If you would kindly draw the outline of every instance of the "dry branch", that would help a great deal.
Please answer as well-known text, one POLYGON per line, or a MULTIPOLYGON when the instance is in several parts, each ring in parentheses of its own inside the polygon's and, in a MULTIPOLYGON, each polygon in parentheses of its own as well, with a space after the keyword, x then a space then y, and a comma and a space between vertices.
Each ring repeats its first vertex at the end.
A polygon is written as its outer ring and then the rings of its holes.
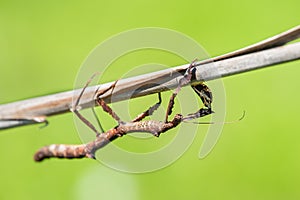
MULTIPOLYGON (((207 60, 197 63, 196 77, 196 81, 210 80, 237 74, 277 64, 296 60, 300 58, 300 42, 283 46, 285 44, 300 37, 300 26, 297 27, 258 43, 242 49, 207 60)), ((77 90, 64 92, 1 105, 0 106, 0 129, 9 128, 29 124, 45 122, 48 116, 69 112, 72 105, 72 99, 77 98, 81 90, 77 90)), ((114 102, 147 95, 175 88, 178 85, 177 78, 182 75, 189 64, 151 73, 129 78, 120 80, 113 94, 113 98, 112 102, 114 102)), ((110 86, 113 83, 107 83, 88 87, 81 100, 80 106, 84 108, 94 106, 94 100, 90 97, 93 97, 96 90, 100 87, 100 92, 110 86)), ((111 95, 107 94, 102 97, 107 102, 111 102, 111 95)))

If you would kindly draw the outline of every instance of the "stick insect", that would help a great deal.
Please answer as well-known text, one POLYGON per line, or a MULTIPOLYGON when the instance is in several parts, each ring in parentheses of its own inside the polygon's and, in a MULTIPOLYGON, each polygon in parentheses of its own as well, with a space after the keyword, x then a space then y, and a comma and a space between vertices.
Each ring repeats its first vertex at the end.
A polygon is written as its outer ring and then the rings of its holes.
POLYGON ((104 94, 110 90, 113 91, 117 83, 117 80, 107 89, 100 93, 96 94, 96 104, 102 107, 103 110, 108 113, 111 117, 117 121, 118 125, 108 131, 101 133, 96 129, 94 125, 89 122, 84 116, 79 113, 79 101, 85 90, 92 78, 88 81, 82 90, 72 109, 72 110, 79 118, 85 124, 96 133, 96 139, 88 143, 77 145, 55 144, 43 147, 35 153, 34 158, 35 161, 39 162, 47 158, 55 157, 58 158, 82 158, 86 157, 95 159, 95 152, 106 145, 110 142, 129 133, 138 132, 145 132, 150 133, 157 137, 161 134, 177 126, 182 122, 197 118, 203 117, 212 113, 211 105, 212 101, 212 94, 207 86, 202 83, 191 86, 199 96, 204 104, 205 107, 194 113, 190 114, 185 117, 181 114, 175 114, 172 120, 169 120, 169 116, 171 115, 174 104, 174 100, 177 95, 183 86, 188 84, 191 82, 194 66, 194 62, 192 62, 179 82, 178 86, 172 94, 169 101, 164 122, 155 120, 141 121, 146 117, 152 115, 154 111, 158 109, 162 101, 160 92, 158 95, 158 102, 129 122, 123 122, 120 118, 100 96, 104 94))

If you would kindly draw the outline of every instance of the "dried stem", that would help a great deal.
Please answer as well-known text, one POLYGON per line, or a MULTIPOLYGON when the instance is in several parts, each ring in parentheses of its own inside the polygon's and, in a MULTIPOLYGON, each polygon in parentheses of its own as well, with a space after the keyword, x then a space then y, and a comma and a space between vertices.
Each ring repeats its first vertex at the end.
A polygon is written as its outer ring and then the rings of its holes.
MULTIPOLYGON (((281 46, 300 37, 300 25, 292 29, 251 46, 207 60, 198 62, 197 64, 195 81, 211 80, 262 68, 282 63, 300 59, 300 42, 283 46, 281 46)), ((30 124, 45 122, 48 116, 69 112, 72 107, 72 99, 77 99, 82 89, 77 90, 64 92, 1 105, 0 106, 0 129, 3 129, 30 124)), ((189 64, 172 68, 121 80, 118 81, 118 85, 112 94, 106 94, 102 96, 105 102, 115 102, 128 99, 147 95, 176 88, 178 84, 178 79, 186 70, 189 64), (110 98, 113 94, 113 100, 110 98)), ((99 85, 88 87, 81 98, 80 107, 85 108, 94 106, 94 99, 92 99, 96 90, 100 87, 99 92, 103 91, 109 87, 112 83, 107 83, 99 85)))

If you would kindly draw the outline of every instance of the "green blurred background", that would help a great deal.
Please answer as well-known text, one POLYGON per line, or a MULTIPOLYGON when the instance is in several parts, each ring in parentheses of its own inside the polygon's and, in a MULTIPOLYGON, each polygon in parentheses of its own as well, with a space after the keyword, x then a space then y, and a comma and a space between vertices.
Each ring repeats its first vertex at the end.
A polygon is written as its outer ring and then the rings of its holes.
MULTIPOLYGON (((223 79, 226 88, 227 120, 235 119, 244 109, 247 117, 238 123, 224 126, 221 138, 209 156, 202 160, 198 159, 199 148, 202 144, 205 132, 200 131, 191 146, 180 159, 170 166, 155 172, 144 174, 127 174, 110 169, 91 160, 48 160, 40 164, 35 163, 32 158, 34 152, 43 145, 55 143, 81 143, 75 128, 72 114, 66 114, 50 118, 50 125, 42 130, 36 125, 0 131, 0 199, 147 199, 292 199, 300 199, 300 154, 298 117, 300 96, 298 92, 299 81, 296 75, 300 73, 299 60, 261 70, 234 76, 223 79)), ((300 1, 292 0, 281 1, 259 0, 241 2, 237 0, 225 1, 120 1, 116 2, 100 1, 47 1, 6 1, 0 0, 0 63, 1 69, 0 104, 28 98, 72 89, 79 67, 92 49, 101 42, 113 35, 129 29, 152 26, 172 29, 184 33, 199 42, 213 57, 251 44, 288 29, 299 24, 300 14, 300 1)), ((128 68, 119 68, 109 79, 114 80, 130 69, 131 64, 154 62, 161 62, 173 66, 184 64, 182 60, 169 56, 154 54, 148 57, 144 56, 132 56, 124 62, 128 68)), ((107 129, 115 124, 112 120, 100 118, 107 129)), ((147 96, 145 104, 151 105, 157 98, 147 96)), ((146 109, 142 106, 135 108, 137 113, 146 109)))

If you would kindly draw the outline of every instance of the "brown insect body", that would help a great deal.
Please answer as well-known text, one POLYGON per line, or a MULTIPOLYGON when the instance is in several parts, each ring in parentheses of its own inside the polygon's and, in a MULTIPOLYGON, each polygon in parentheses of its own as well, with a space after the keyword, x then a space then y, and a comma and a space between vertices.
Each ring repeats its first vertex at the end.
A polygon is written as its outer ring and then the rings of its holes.
POLYGON ((78 108, 79 101, 85 89, 91 80, 89 80, 79 96, 72 110, 84 123, 96 133, 96 139, 86 144, 76 145, 54 144, 44 147, 37 151, 34 157, 35 161, 41 161, 47 158, 55 157, 60 158, 81 158, 86 157, 91 158, 95 158, 95 152, 115 139, 128 133, 139 132, 147 132, 152 134, 157 137, 161 134, 179 125, 182 121, 186 121, 212 114, 211 105, 212 96, 208 87, 201 83, 201 87, 192 87, 202 100, 206 108, 202 108, 197 112, 184 117, 180 114, 176 114, 170 122, 167 117, 172 113, 172 109, 174 105, 174 100, 183 85, 190 83, 192 75, 193 62, 184 75, 184 77, 179 80, 179 84, 175 91, 170 98, 164 122, 152 120, 142 121, 141 120, 150 115, 161 105, 161 96, 158 92, 158 103, 139 115, 130 122, 123 122, 120 118, 100 97, 109 90, 114 88, 117 82, 117 81, 106 90, 101 93, 97 94, 96 103, 106 112, 118 122, 117 126, 105 132, 100 134, 94 126, 83 116, 79 113, 78 108))
POLYGON ((159 121, 151 120, 147 121, 131 122, 124 123, 119 125, 112 129, 111 129, 104 133, 98 135, 95 140, 90 142, 86 144, 78 145, 54 144, 44 147, 37 151, 34 157, 35 161, 41 161, 46 158, 54 157, 61 158, 84 158, 82 157, 94 158, 94 155, 97 150, 103 147, 115 139, 129 133, 138 132, 147 132, 152 134, 157 137, 162 133, 166 131, 175 127, 182 122, 182 115, 177 114, 172 121, 166 123, 159 121))

